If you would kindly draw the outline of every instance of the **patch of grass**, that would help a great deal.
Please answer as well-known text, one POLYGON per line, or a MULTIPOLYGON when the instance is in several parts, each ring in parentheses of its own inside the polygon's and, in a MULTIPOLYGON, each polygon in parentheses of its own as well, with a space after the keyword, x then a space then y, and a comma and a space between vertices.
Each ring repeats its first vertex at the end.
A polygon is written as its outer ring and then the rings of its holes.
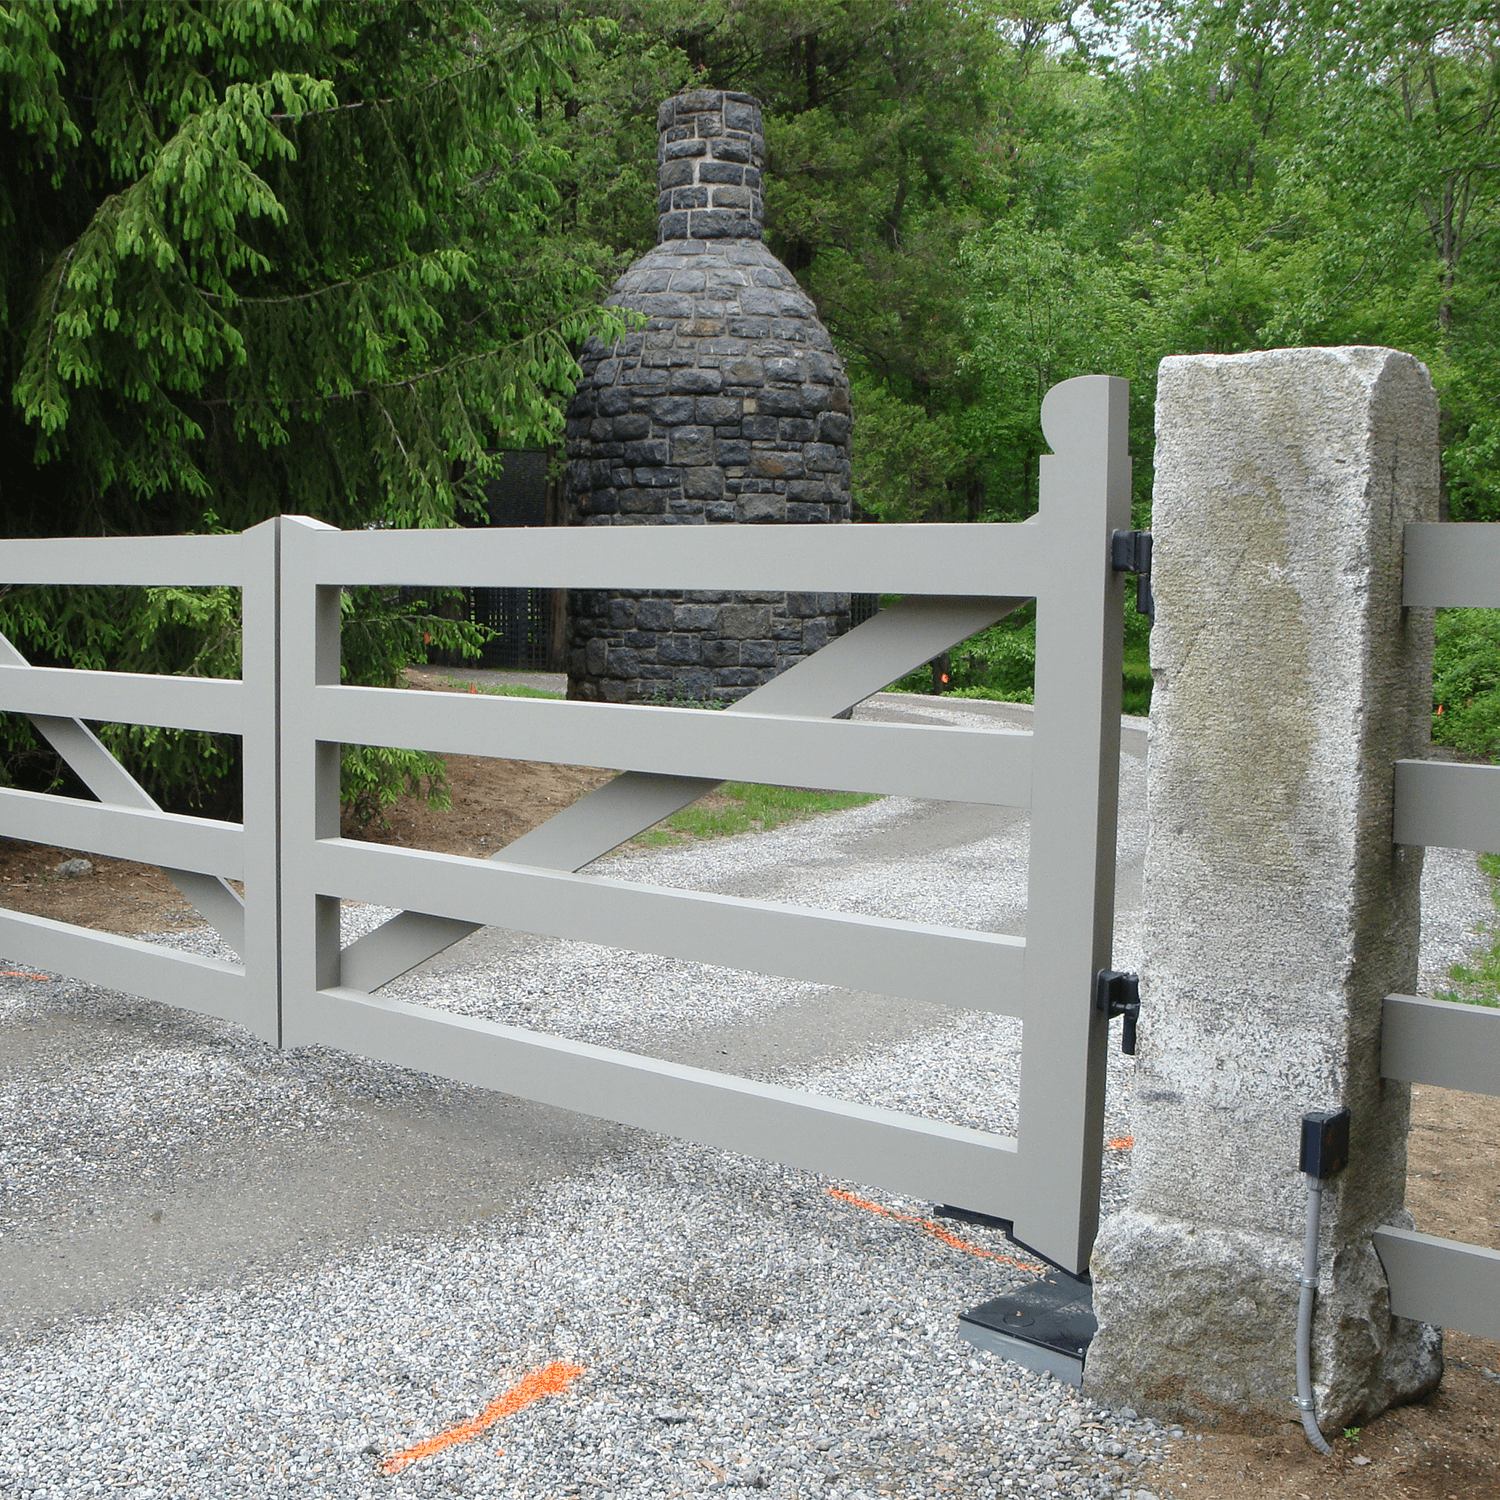
POLYGON ((732 700, 700 699, 678 694, 675 690, 670 694, 663 688, 658 688, 654 695, 645 702, 650 706, 684 708, 715 711, 721 711, 727 708, 732 700))
POLYGON ((730 782, 719 787, 714 806, 691 806, 637 837, 633 842, 645 846, 670 845, 755 831, 769 831, 784 823, 823 813, 864 805, 879 799, 875 794, 841 793, 730 782))
POLYGON ((1032 688, 997 689, 980 686, 959 688, 943 695, 945 698, 1019 703, 1028 704, 1034 702, 1034 694, 1032 688))
POLYGON ((1500 1006, 1500 855, 1484 854, 1479 857, 1479 865, 1491 882, 1491 896, 1497 912, 1496 920, 1486 925, 1482 934, 1480 947, 1471 955, 1467 963, 1455 964, 1448 970, 1448 977, 1455 985, 1454 990, 1438 992, 1437 998, 1455 1002, 1496 1008, 1500 1006))
POLYGON ((559 700, 564 698, 564 694, 523 684, 502 684, 490 685, 474 683, 470 684, 460 680, 449 678, 445 681, 456 691, 474 690, 481 694, 491 695, 549 699, 559 700))
POLYGON ((1153 682, 1149 661, 1149 648, 1146 642, 1127 641, 1123 665, 1122 701, 1121 712, 1130 715, 1147 716, 1150 710, 1153 682))

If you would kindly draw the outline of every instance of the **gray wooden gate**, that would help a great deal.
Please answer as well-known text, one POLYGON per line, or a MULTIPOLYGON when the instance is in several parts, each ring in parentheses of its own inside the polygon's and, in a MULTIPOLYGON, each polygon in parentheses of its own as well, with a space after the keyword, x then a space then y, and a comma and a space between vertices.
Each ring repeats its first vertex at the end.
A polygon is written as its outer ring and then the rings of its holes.
POLYGON ((277 1045, 327 1044, 502 1092, 1007 1218, 1021 1241, 1070 1270, 1085 1267, 1097 1223, 1107 1019, 1094 1006, 1094 975, 1110 966, 1122 638, 1122 581, 1111 565, 1111 534, 1130 525, 1126 382, 1098 376, 1065 382, 1046 397, 1039 515, 1013 525, 803 527, 658 527, 342 533, 298 517, 280 517, 240 536, 0 543, 4 582, 231 584, 244 589, 244 677, 238 682, 140 677, 0 665, 0 707, 29 715, 100 797, 100 804, 0 790, 0 833, 163 864, 244 962, 220 963, 16 913, 0 913, 0 950, 19 960, 239 1022, 277 1045), (484 924, 1016 1016, 1023 1024, 1018 1135, 1005 1137, 460 1016, 381 996, 380 987, 484 924), (718 715, 677 709, 342 687, 339 674, 340 588, 359 584, 879 593, 902 599, 718 715), (728 778, 1029 808, 1031 820, 1027 937, 1020 938, 646 886, 579 870, 728 778), (339 745, 346 742, 597 765, 622 774, 487 860, 370 845, 339 838, 339 745), (1034 597, 1038 605, 1035 729, 1030 735, 841 721, 836 715, 1034 597), (215 730, 244 736, 245 826, 162 814, 82 726, 85 719, 215 730), (397 916, 340 952, 338 903, 347 898, 399 908, 397 916), (245 879, 244 904, 222 877, 245 879))

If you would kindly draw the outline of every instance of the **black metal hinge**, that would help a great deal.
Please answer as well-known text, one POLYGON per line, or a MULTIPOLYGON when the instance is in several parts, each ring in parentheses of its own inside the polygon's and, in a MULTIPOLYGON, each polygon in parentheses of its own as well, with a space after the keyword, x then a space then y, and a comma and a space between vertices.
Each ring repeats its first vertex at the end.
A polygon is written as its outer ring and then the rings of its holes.
POLYGON ((1139 976, 1135 973, 1103 970, 1096 974, 1095 1008, 1111 1019, 1117 1016, 1124 1017, 1121 1041, 1122 1053, 1129 1055, 1136 1053, 1137 1026, 1140 1010, 1139 976))
POLYGON ((1151 531, 1117 530, 1112 533, 1111 562, 1113 571, 1134 573, 1137 581, 1136 610, 1154 623, 1154 599, 1151 587, 1152 553, 1153 539, 1151 531))

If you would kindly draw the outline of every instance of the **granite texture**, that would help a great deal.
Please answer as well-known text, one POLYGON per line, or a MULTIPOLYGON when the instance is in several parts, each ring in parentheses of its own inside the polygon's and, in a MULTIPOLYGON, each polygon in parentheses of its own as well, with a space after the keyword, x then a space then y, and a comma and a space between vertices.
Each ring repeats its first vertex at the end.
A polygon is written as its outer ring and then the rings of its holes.
POLYGON ((1127 1208, 1103 1225, 1092 1259, 1100 1330, 1089 1354, 1085 1386, 1099 1399, 1173 1417, 1285 1420, 1295 1415, 1294 1335, 1306 1193, 1298 1168, 1299 1119, 1307 1110, 1351 1108, 1351 1164, 1326 1187, 1312 1360, 1317 1416, 1329 1431, 1432 1389, 1442 1370, 1436 1330, 1393 1317, 1370 1233, 1380 1224, 1410 1225, 1404 1206, 1408 1087, 1380 1079, 1379 1039, 1382 997, 1416 989, 1422 852, 1392 843, 1393 760, 1425 754, 1430 706, 1432 614, 1401 607, 1402 525, 1437 517, 1437 407, 1426 369, 1413 358, 1387 349, 1341 348, 1173 358, 1162 364, 1157 411, 1153 665, 1140 1044, 1133 1109, 1134 1160, 1127 1208))

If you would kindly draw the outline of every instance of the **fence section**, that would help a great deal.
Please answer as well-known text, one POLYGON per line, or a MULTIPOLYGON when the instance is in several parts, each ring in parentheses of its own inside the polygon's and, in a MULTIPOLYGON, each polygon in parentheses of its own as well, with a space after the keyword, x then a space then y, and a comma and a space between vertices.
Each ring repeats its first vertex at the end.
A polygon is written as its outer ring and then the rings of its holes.
POLYGON ((34 668, 0 642, 0 706, 30 716, 100 801, 0 791, 0 832, 161 864, 243 961, 219 961, 15 913, 0 913, 0 951, 24 962, 237 1021, 282 1046, 322 1043, 591 1114, 993 1214, 1012 1222, 1021 1241, 1073 1271, 1085 1266, 1097 1224, 1107 1017, 1094 1007, 1094 974, 1110 967, 1123 604, 1110 538, 1129 524, 1126 384, 1094 376, 1058 386, 1045 401, 1040 514, 1017 525, 798 528, 794 546, 780 527, 543 528, 341 533, 304 518, 280 517, 240 536, 3 543, 0 582, 233 586, 243 590, 244 676, 235 683, 34 668), (1023 1021, 1018 1135, 1009 1138, 385 999, 379 988, 484 924, 1004 1014, 1023 1021), (340 593, 354 585, 838 592, 901 599, 721 712, 351 688, 340 684, 340 593), (595 859, 731 778, 1026 807, 1032 816, 1027 938, 655 887, 580 871, 595 859), (340 757, 343 742, 604 765, 619 776, 487 860, 375 846, 340 838, 340 757), (1033 598, 1039 603, 1034 733, 1027 735, 841 721, 842 712, 1033 598), (87 718, 240 734, 244 745, 244 826, 163 814, 85 726, 87 718), (398 916, 341 949, 340 902, 349 898, 398 908, 398 916))
POLYGON ((32 667, 11 643, 0 636, 0 709, 24 715, 98 800, 92 801, 7 789, 0 792, 0 834, 160 865, 241 962, 205 958, 149 943, 11 911, 0 911, 0 951, 23 963, 236 1022, 273 1043, 280 1036, 276 770, 275 598, 279 523, 272 521, 239 536, 8 541, 0 545, 0 574, 8 585, 230 586, 243 590, 243 671, 239 682, 32 667), (90 719, 241 735, 245 786, 243 825, 163 813, 86 725, 90 719), (244 881, 243 897, 227 881, 244 881))
MULTIPOLYGON (((1388 1226, 1377 1230, 1374 1240, 1388 1278, 1392 1311, 1399 1316, 1461 1329, 1487 1338, 1500 1338, 1500 1251, 1388 1226)), ((1382 1077, 1500 1096, 1500 1011, 1408 996, 1390 994, 1383 1004, 1382 1077)), ((1425 761, 1397 762, 1395 786, 1395 839, 1397 843, 1500 852, 1500 767, 1425 761)), ((1406 526, 1403 604, 1412 607, 1500 607, 1500 524, 1423 523, 1406 526)))
POLYGON ((1119 718, 1121 583, 1110 567, 1111 532, 1129 525, 1125 383, 1092 376, 1051 392, 1042 417, 1056 456, 1043 459, 1040 514, 1023 525, 800 528, 793 548, 779 529, 706 527, 345 534, 284 518, 281 555, 283 1037, 288 1044, 324 1043, 599 1116, 896 1190, 933 1196, 1014 1221, 1016 1236, 1068 1268, 1084 1266, 1096 1224, 1107 1020, 1092 1007, 1093 974, 1109 965, 1119 718), (1012 1139, 410 1005, 373 992, 483 924, 1016 1015, 1024 1024, 1019 1131, 1012 1139), (462 695, 443 699, 339 686, 339 588, 398 583, 433 586, 815 591, 898 594, 903 599, 721 713, 462 695), (658 888, 576 871, 729 777, 1030 806, 1032 833, 1027 939, 658 888), (488 860, 373 847, 338 837, 338 766, 341 741, 611 766, 620 776, 488 860), (832 721, 835 716, 1034 596, 1039 606, 1035 731, 1030 737, 832 721), (350 897, 396 907, 402 914, 340 952, 339 901, 350 897))

